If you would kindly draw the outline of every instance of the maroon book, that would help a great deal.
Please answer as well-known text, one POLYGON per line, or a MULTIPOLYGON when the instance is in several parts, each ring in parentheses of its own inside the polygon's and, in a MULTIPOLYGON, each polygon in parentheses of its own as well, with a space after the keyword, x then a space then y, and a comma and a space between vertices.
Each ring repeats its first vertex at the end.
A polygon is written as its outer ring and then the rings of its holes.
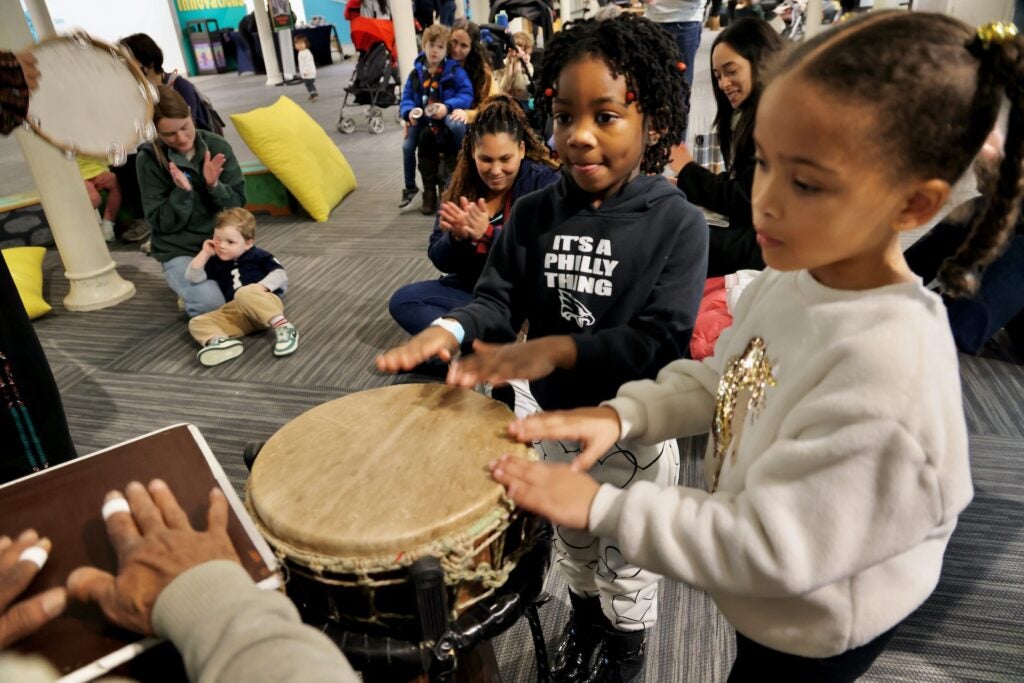
MULTIPOLYGON (((107 492, 124 489, 131 480, 145 483, 158 477, 167 483, 196 529, 205 529, 210 489, 220 487, 229 502, 229 536, 250 576, 263 587, 274 588, 280 584, 275 556, 258 532, 197 427, 181 423, 0 486, 0 533, 16 538, 21 531, 30 527, 53 542, 47 563, 26 592, 25 597, 65 583, 71 571, 85 564, 116 573, 117 562, 100 513, 107 492)), ((143 681, 185 680, 182 664, 173 648, 157 639, 142 636, 110 625, 97 606, 70 602, 66 613, 36 633, 14 644, 13 650, 45 656, 69 683, 113 672, 143 681)))

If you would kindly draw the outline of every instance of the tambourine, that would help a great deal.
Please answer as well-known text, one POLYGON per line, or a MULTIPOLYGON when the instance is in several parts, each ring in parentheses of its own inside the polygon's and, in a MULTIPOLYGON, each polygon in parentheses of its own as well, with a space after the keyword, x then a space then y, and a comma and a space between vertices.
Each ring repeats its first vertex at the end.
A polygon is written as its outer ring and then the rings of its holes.
POLYGON ((31 93, 25 125, 70 158, 81 155, 107 160, 112 166, 124 165, 128 153, 141 143, 155 139, 156 131, 153 121, 153 108, 159 97, 156 87, 147 80, 124 47, 110 45, 81 32, 45 39, 32 49, 41 75, 38 89, 31 93))

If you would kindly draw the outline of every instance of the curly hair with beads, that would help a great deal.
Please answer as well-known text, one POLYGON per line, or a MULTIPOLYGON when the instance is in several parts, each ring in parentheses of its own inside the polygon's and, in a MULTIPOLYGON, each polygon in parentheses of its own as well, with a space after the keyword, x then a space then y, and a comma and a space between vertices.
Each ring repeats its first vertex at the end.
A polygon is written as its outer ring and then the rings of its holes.
POLYGON ((556 168, 558 164, 551 160, 548 149, 531 128, 521 107, 515 99, 507 95, 495 95, 483 101, 474 124, 464 138, 457 162, 451 176, 451 182, 442 197, 443 201, 457 201, 460 196, 474 201, 486 195, 487 187, 477 171, 474 156, 476 146, 484 135, 507 133, 517 144, 523 142, 525 149, 525 158, 556 168))
POLYGON ((842 101, 863 104, 873 111, 874 151, 880 164, 897 178, 940 179, 953 184, 969 167, 995 125, 1005 96, 1010 106, 1004 157, 988 204, 955 254, 944 263, 939 275, 947 294, 966 297, 976 290, 985 267, 999 256, 1014 232, 1024 189, 1024 38, 1006 34, 995 40, 949 16, 920 12, 888 11, 869 13, 813 38, 789 55, 779 75, 794 74, 842 101))
POLYGON ((660 173, 669 159, 671 147, 683 137, 688 111, 688 91, 676 44, 666 32, 650 20, 630 14, 625 14, 604 21, 588 20, 573 22, 556 34, 546 46, 540 70, 540 93, 538 105, 550 116, 554 93, 560 73, 567 65, 588 57, 599 58, 605 63, 614 77, 624 76, 629 91, 635 94, 639 110, 644 114, 649 130, 659 133, 657 142, 647 147, 641 163, 641 170, 646 173, 660 173))

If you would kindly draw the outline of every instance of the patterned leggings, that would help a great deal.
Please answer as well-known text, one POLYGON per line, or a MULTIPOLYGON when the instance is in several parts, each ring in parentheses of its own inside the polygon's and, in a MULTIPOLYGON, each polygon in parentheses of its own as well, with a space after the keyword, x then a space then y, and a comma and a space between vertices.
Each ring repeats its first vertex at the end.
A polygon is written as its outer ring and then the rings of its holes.
MULTIPOLYGON (((619 550, 614 540, 595 536, 584 530, 571 529, 554 525, 556 562, 572 592, 587 597, 599 595, 603 613, 616 630, 633 631, 651 628, 657 619, 657 594, 660 575, 628 563, 619 550)), ((650 481, 664 487, 677 485, 679 473, 679 453, 677 443, 671 440, 652 446, 645 446, 626 441, 619 442, 595 464, 590 473, 597 481, 624 488, 637 481, 650 481)), ((571 462, 581 450, 577 441, 544 440, 533 445, 543 460, 554 462, 571 462)), ((539 411, 526 383, 516 381, 511 383, 516 395, 516 416, 522 417, 539 411)))

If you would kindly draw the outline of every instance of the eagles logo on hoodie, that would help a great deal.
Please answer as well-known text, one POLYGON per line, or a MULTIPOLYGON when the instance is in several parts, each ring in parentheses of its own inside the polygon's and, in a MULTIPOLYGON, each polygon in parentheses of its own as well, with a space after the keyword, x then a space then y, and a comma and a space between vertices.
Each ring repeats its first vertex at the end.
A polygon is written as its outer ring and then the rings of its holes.
POLYGON ((582 303, 566 291, 559 289, 558 293, 561 305, 560 311, 562 318, 578 325, 581 329, 587 326, 595 325, 595 318, 592 312, 582 303))

